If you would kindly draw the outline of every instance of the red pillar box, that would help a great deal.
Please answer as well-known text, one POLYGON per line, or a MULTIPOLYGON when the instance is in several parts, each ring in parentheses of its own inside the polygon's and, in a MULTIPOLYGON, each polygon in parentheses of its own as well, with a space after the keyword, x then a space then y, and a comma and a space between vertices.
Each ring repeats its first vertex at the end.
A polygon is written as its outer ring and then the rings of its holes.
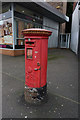
POLYGON ((26 29, 22 31, 22 32, 25 37, 24 36, 25 40, 25 100, 29 102, 35 102, 39 100, 39 101, 42 100, 45 96, 47 92, 46 93, 47 89, 47 84, 46 80, 47 74, 47 62, 48 46, 48 38, 51 34, 53 32, 43 29, 39 29, 33 28, 35 29, 31 28, 33 29, 26 29))

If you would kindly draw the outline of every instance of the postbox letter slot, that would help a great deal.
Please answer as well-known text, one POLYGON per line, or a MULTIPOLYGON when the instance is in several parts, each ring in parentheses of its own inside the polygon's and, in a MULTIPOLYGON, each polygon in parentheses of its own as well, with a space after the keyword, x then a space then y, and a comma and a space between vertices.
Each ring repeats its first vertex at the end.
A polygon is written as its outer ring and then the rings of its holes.
POLYGON ((29 45, 34 45, 34 42, 29 42, 31 41, 25 43, 29 45))

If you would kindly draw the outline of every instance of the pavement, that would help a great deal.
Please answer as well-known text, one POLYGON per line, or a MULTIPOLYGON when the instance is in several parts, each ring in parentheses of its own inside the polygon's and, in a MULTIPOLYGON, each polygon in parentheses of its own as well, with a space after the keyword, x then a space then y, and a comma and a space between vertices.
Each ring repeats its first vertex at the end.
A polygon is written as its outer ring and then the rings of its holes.
POLYGON ((24 91, 25 73, 25 60, 24 55, 20 56, 14 57, 3 55, 2 56, 2 118, 78 118, 78 107, 80 103, 78 100, 78 61, 77 57, 72 51, 64 49, 50 49, 52 50, 48 50, 48 60, 47 79, 48 98, 47 102, 43 103, 39 105, 32 105, 24 101, 24 91))

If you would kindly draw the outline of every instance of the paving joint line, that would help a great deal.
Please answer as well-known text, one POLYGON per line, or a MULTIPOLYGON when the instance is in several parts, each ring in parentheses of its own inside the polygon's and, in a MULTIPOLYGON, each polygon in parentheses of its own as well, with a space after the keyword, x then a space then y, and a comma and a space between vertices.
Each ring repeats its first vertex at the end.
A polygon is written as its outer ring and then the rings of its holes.
MULTIPOLYGON (((76 101, 66 97, 58 94, 56 94, 55 93, 53 94, 64 99, 68 100, 77 104, 80 104, 80 103, 76 101)), ((10 73, 3 72, 2 73, 12 77, 16 79, 17 80, 24 82, 23 80, 16 78, 18 77, 13 77, 15 76, 8 74, 10 73)))
POLYGON ((75 104, 80 104, 80 103, 76 101, 66 97, 58 94, 56 94, 55 93, 53 94, 59 97, 63 98, 72 102, 77 103, 75 104))
POLYGON ((15 76, 8 74, 10 73, 2 72, 4 74, 14 78, 17 80, 24 82, 24 80, 18 79, 20 78, 14 77, 15 76))

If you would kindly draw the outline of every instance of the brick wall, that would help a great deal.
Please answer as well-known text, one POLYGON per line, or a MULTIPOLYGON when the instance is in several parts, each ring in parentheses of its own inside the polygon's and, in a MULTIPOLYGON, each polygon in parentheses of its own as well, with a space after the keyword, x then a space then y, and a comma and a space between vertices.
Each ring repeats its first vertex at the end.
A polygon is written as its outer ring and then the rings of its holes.
POLYGON ((63 2, 48 2, 50 5, 56 8, 61 12, 63 13, 63 2))
MULTIPOLYGON (((49 4, 58 10, 65 15, 66 15, 67 7, 67 2, 51 2, 53 1, 49 2, 49 0, 47 0, 45 1, 49 3, 47 4, 49 4)), ((66 23, 64 23, 60 25, 60 33, 65 33, 66 23)))

